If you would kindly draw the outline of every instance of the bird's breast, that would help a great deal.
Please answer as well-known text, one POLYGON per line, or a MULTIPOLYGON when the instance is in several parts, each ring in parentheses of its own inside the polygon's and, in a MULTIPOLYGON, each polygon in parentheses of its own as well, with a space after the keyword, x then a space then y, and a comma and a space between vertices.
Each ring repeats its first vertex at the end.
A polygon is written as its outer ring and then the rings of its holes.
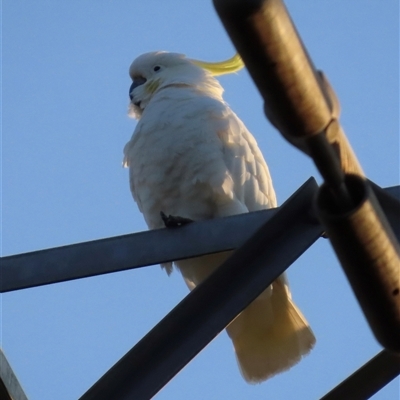
POLYGON ((160 211, 169 214, 189 218, 196 220, 211 218, 214 212, 214 206, 213 202, 214 192, 213 186, 218 185, 218 179, 222 183, 225 178, 226 168, 223 162, 221 146, 216 133, 205 121, 210 117, 204 109, 196 109, 195 104, 186 104, 165 105, 147 109, 137 127, 128 152, 131 183, 134 188, 134 194, 140 204, 146 220, 151 228, 162 226, 160 211))

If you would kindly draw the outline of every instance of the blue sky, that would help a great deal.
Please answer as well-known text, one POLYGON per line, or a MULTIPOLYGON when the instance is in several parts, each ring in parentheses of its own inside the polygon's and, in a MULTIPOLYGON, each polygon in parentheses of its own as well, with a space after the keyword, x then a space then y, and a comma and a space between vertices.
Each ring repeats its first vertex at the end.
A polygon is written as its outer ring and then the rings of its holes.
MULTIPOLYGON (((129 192, 127 171, 121 165, 123 147, 132 134, 136 122, 127 117, 129 79, 128 68, 133 59, 141 53, 154 50, 169 50, 183 53, 193 58, 215 61, 230 57, 234 51, 210 1, 94 1, 4 0, 3 4, 2 113, 2 189, 1 256, 10 255, 145 230, 146 226, 129 192)), ((178 272, 169 277, 157 266, 4 294, 1 301, 1 344, 30 400, 77 399, 188 293, 178 272)), ((397 0, 337 2, 288 0, 286 4, 317 67, 325 72, 337 93, 342 107, 342 124, 368 177, 383 187, 399 185, 399 6, 397 0)), ((155 399, 317 399, 381 350, 368 327, 328 242, 321 239, 289 269, 289 277, 294 298, 309 321, 317 338, 317 345, 311 354, 291 370, 257 386, 246 385, 238 372, 231 344, 225 333, 221 334, 157 395, 155 399)), ((227 101, 255 136, 268 163, 280 204, 311 175, 320 179, 312 162, 282 139, 263 116, 261 99, 246 71, 221 78, 227 101)), ((399 380, 386 387, 375 399, 394 399, 398 397, 399 380)))

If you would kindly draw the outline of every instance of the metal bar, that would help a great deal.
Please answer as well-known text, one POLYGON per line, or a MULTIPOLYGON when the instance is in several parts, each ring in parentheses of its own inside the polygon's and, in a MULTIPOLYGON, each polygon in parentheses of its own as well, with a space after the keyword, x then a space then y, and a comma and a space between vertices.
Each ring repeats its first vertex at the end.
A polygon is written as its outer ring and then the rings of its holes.
POLYGON ((113 398, 121 400, 136 399, 149 399, 153 396, 202 349, 241 311, 281 274, 292 263, 320 237, 322 230, 312 214, 312 202, 317 186, 315 180, 311 179, 287 200, 273 217, 204 282, 195 289, 182 301, 96 383, 82 396, 80 400, 107 400, 113 398))
POLYGON ((291 141, 293 134, 300 138, 321 132, 327 127, 331 119, 332 109, 329 96, 326 92, 315 69, 291 20, 283 1, 279 0, 214 0, 214 6, 225 28, 265 101, 265 110, 269 119, 283 134, 288 135, 291 141))
POLYGON ((393 354, 385 350, 383 350, 328 393, 319 400, 341 400, 345 399, 358 400, 365 400, 371 397, 400 374, 400 357, 393 354))
MULTIPOLYGON (((198 222, 174 229, 163 229, 120 236, 38 251, 10 256, 0 258, 0 292, 5 292, 115 272, 201 255, 238 248, 258 229, 275 214, 279 208, 218 219, 198 222)), ((400 200, 400 186, 383 189, 400 200)), ((391 202, 386 201, 383 205, 385 212, 390 209, 391 202)), ((392 224, 393 229, 399 231, 399 227, 392 224)), ((392 213, 387 216, 391 219, 396 216, 392 213)))
POLYGON ((400 247, 385 216, 371 191, 365 190, 365 197, 361 198, 361 192, 354 189, 363 187, 369 189, 367 184, 363 186, 364 174, 338 121, 339 113, 339 103, 331 86, 322 73, 317 72, 301 40, 282 0, 214 0, 215 7, 233 43, 238 51, 265 101, 264 109, 267 117, 288 141, 303 151, 311 157, 325 181, 318 199, 318 214, 327 231, 329 237, 360 304, 378 341, 386 348, 400 353, 400 292, 399 281, 400 247), (378 297, 377 302, 371 293, 378 297))
POLYGON ((28 400, 20 384, 2 350, 0 348, 0 399, 9 400, 28 400))
POLYGON ((264 108, 266 116, 288 141, 309 155, 324 153, 324 156, 315 160, 322 176, 340 179, 340 169, 334 164, 340 164, 344 172, 362 175, 362 170, 337 120, 340 112, 339 103, 333 90, 325 76, 315 68, 282 0, 213 0, 217 12, 226 30, 247 68, 264 100, 264 108), (321 142, 320 133, 332 146, 333 153, 325 146, 321 142))
POLYGON ((238 248, 258 229, 275 214, 277 209, 270 209, 218 219, 197 222, 174 229, 163 229, 148 231, 86 242, 0 258, 0 292, 5 292, 60 282, 130 269, 222 251, 238 248))

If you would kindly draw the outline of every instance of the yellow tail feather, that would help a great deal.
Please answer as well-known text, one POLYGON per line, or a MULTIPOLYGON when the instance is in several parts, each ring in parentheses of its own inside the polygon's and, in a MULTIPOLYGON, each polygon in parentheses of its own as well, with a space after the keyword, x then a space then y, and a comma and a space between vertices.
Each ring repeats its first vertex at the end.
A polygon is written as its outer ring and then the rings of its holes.
POLYGON ((279 279, 252 303, 227 327, 227 331, 233 342, 238 363, 242 374, 246 381, 250 383, 258 383, 288 369, 300 361, 302 357, 310 351, 315 343, 315 338, 305 319, 290 298, 286 286, 279 279))
MULTIPOLYGON (((286 277, 282 275, 228 325, 227 332, 232 340, 240 370, 245 380, 250 383, 259 383, 278 373, 285 371, 300 361, 303 356, 309 353, 315 343, 315 338, 307 322, 300 311, 292 301, 290 297, 290 293, 286 283, 286 277)), ((207 277, 213 270, 228 258, 231 252, 225 252, 175 262, 183 275, 188 286, 191 290, 207 277)))

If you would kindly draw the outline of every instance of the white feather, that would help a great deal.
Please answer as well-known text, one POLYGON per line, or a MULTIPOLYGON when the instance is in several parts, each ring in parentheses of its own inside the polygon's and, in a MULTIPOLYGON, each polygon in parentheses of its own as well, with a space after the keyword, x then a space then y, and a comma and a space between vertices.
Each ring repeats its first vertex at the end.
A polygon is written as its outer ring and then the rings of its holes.
MULTIPOLYGON (((275 207, 277 203, 268 168, 254 138, 241 121, 222 99, 223 89, 212 75, 189 61, 183 56, 175 53, 158 52, 141 55, 131 66, 130 73, 133 79, 138 76, 144 77, 147 81, 133 90, 131 109, 134 115, 140 118, 131 140, 124 147, 124 164, 129 167, 130 185, 132 194, 150 229, 162 228, 164 224, 160 216, 160 210, 169 215, 201 220, 220 217, 275 207), (161 67, 157 73, 153 70, 156 65, 161 67)), ((283 275, 228 326, 227 331, 233 342, 241 371, 247 382, 259 382, 292 366, 313 347, 315 339, 305 319, 291 300, 286 277, 283 275)), ((175 262, 191 290, 201 282, 232 253, 227 252, 175 262)), ((171 265, 166 265, 167 272, 171 272, 171 265)))

